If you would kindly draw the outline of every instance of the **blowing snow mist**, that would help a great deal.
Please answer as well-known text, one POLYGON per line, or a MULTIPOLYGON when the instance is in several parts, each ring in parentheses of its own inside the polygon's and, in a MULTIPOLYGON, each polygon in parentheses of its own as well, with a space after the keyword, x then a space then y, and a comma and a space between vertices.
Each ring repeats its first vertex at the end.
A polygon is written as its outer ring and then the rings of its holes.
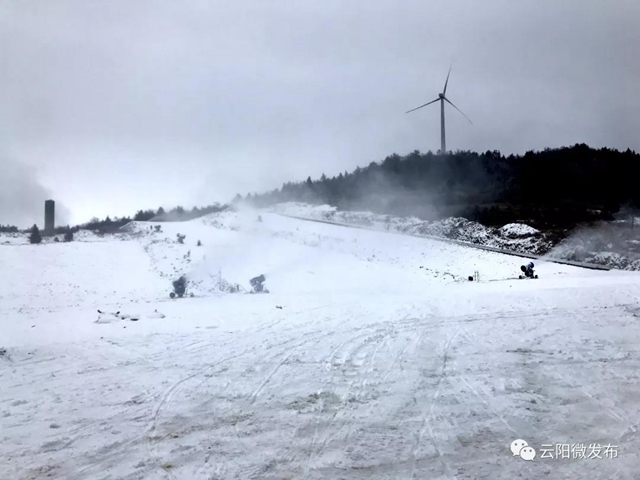
MULTIPOLYGON (((13 225, 24 228, 34 224, 44 227, 44 201, 50 199, 56 199, 54 194, 40 183, 35 168, 10 160, 4 160, 0 174, 0 224, 13 225)), ((56 201, 56 225, 67 225, 69 220, 69 212, 60 202, 56 201)))

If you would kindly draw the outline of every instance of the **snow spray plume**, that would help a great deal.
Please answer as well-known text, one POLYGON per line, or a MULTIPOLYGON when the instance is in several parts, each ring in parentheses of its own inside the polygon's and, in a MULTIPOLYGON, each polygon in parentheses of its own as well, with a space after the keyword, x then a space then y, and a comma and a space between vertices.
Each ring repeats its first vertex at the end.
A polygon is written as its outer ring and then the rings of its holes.
POLYGON ((256 275, 255 271, 265 267, 261 257, 264 252, 256 229, 259 224, 256 220, 258 213, 248 208, 244 208, 217 214, 204 220, 215 228, 229 233, 214 244, 210 242, 205 242, 205 256, 203 261, 187 274, 188 279, 212 279, 216 282, 221 274, 223 280, 233 283, 246 284, 248 279, 256 275))
POLYGON ((415 216, 427 220, 435 220, 438 216, 438 212, 434 205, 433 199, 428 196, 423 190, 415 190, 409 189, 400 184, 400 181, 384 171, 378 166, 371 165, 366 171, 364 180, 358 183, 353 199, 341 205, 341 209, 353 211, 362 210, 380 214, 388 214, 400 216, 415 216))
POLYGON ((258 206, 267 206, 287 202, 295 202, 313 204, 329 204, 343 210, 356 210, 400 216, 414 216, 424 220, 436 220, 452 216, 461 216, 474 219, 482 210, 477 206, 493 204, 503 192, 503 181, 487 166, 493 164, 492 160, 500 156, 499 152, 489 152, 480 156, 474 153, 462 151, 446 155, 422 154, 416 151, 406 156, 392 155, 380 163, 373 162, 365 168, 357 168, 354 172, 329 179, 324 176, 315 181, 310 178, 301 183, 286 184, 279 190, 249 197, 249 203, 258 206))
MULTIPOLYGON (((55 195, 39 183, 36 170, 32 167, 27 166, 5 158, 1 161, 2 167, 0 174, 0 224, 9 224, 25 228, 35 224, 43 227, 44 217, 44 201, 50 199, 55 200, 55 195)), ((56 225, 67 225, 69 221, 69 211, 60 202, 56 201, 56 225)))
POLYGON ((261 274, 265 275, 268 283, 270 279, 275 277, 299 264, 304 258, 298 249, 292 249, 288 243, 281 248, 273 248, 273 243, 271 248, 265 249, 265 242, 274 237, 284 233, 269 226, 275 218, 267 219, 268 212, 245 205, 237 205, 234 210, 222 213, 206 220, 217 228, 229 232, 224 243, 206 244, 206 258, 191 275, 202 277, 216 278, 220 275, 226 281, 243 285, 247 288, 249 279, 261 274), (266 218, 263 222, 258 220, 261 216, 266 218))
POLYGON ((577 227, 572 232, 547 254, 548 257, 605 265, 615 268, 637 269, 640 257, 640 243, 637 238, 640 234, 640 212, 636 209, 624 205, 614 216, 614 221, 600 221, 596 223, 577 227))

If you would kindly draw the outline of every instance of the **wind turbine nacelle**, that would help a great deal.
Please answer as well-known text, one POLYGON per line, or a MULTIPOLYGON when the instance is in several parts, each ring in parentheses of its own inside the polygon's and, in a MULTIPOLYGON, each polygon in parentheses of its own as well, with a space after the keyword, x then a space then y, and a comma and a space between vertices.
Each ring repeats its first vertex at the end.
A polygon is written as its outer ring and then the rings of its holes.
POLYGON ((444 99, 445 97, 446 96, 442 93, 440 93, 439 96, 440 99, 444 99))

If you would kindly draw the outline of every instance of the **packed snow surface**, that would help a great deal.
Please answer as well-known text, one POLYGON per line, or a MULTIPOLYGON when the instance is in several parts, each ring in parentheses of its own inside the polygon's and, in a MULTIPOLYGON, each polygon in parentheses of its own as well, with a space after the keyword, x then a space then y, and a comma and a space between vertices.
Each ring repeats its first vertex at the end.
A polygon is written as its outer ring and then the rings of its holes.
POLYGON ((27 245, 13 239, 0 247, 3 280, 0 296, 0 479, 391 479, 636 478, 640 459, 640 356, 640 278, 635 272, 601 272, 536 261, 539 280, 517 280, 520 265, 529 260, 421 238, 303 221, 265 212, 224 212, 188 222, 160 224, 132 223, 116 236, 76 235, 76 242, 27 245), (542 445, 566 445, 600 445, 599 459, 542 458, 542 445), (248 279, 264 273, 270 295, 226 294, 220 287, 238 284, 248 290, 248 279), (539 452, 532 462, 512 455, 510 443, 522 438, 539 452), (190 279, 187 298, 170 300, 171 282, 183 274, 190 279), (605 446, 614 446, 617 458, 606 458, 605 446), (467 280, 478 271, 480 282, 467 280))

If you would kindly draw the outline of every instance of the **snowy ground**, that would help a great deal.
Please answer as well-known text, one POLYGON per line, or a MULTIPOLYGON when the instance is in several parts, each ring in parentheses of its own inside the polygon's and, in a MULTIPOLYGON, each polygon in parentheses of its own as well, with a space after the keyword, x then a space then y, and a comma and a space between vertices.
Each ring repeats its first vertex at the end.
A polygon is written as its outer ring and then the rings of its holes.
POLYGON ((473 221, 458 217, 451 217, 436 221, 427 221, 412 217, 403 217, 355 211, 343 211, 328 205, 314 205, 292 202, 272 206, 272 211, 295 218, 309 219, 381 231, 395 232, 427 238, 452 240, 506 251, 557 259, 630 271, 640 271, 640 237, 637 229, 632 228, 626 220, 618 220, 611 222, 599 222, 592 225, 577 226, 568 236, 560 240, 557 232, 542 232, 528 225, 520 223, 511 223, 498 228, 488 227, 473 221))
POLYGON ((522 259, 424 239, 301 221, 262 212, 261 224, 254 213, 227 212, 184 223, 162 224, 163 233, 153 233, 145 223, 130 225, 126 235, 47 245, 0 245, 0 264, 5 275, 0 297, 0 395, 0 479, 357 479, 636 478, 640 457, 639 350, 640 278, 635 272, 600 272, 553 264, 537 264, 540 280, 513 280, 522 259), (509 444, 520 437, 540 452, 542 444, 616 445, 617 458, 579 459, 534 458, 530 463, 511 455, 509 444), (265 273, 270 295, 223 294, 216 290, 219 278, 248 287, 249 277, 265 273), (196 282, 195 297, 169 301, 170 280, 185 272, 196 282), (98 315, 96 309, 139 316, 138 322, 98 315), (184 244, 175 243, 177 232, 187 235, 184 244), (466 281, 478 270, 480 283, 466 281))
POLYGON ((414 217, 404 217, 376 214, 369 212, 347 211, 338 211, 336 207, 325 205, 314 205, 292 202, 275 205, 272 209, 275 213, 296 217, 326 221, 384 231, 403 233, 421 237, 447 239, 517 252, 538 255, 546 253, 552 248, 554 244, 547 234, 543 233, 528 225, 519 223, 511 223, 498 228, 488 227, 476 222, 459 217, 452 217, 436 221, 427 221, 414 217))

